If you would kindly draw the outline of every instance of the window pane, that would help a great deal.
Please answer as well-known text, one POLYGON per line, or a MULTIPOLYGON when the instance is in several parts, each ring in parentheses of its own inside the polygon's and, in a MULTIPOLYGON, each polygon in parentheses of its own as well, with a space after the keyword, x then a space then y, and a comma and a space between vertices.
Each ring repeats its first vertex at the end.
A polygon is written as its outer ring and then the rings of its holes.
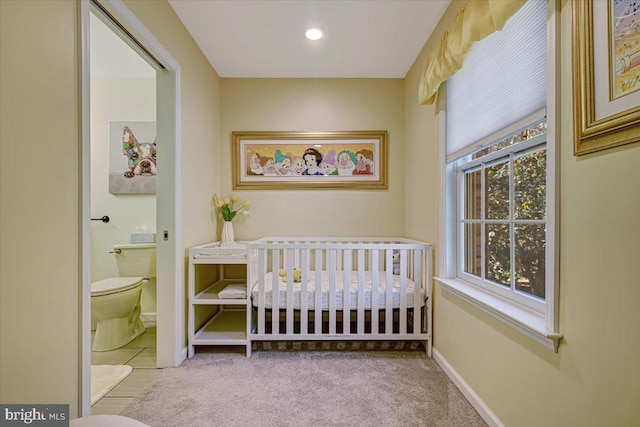
POLYGON ((502 149, 519 143, 526 139, 524 135, 526 131, 524 131, 512 135, 501 140, 493 144, 488 147, 473 154, 472 158, 478 158, 491 153, 498 151, 502 149))
POLYGON ((515 219, 536 219, 543 220, 546 216, 546 150, 540 150, 514 159, 514 213, 515 219))
POLYGON ((509 224, 486 224, 486 279, 490 280, 499 284, 511 287, 510 245, 509 224))
POLYGON ((464 224, 464 240, 465 238, 464 246, 465 250, 464 263, 464 271, 481 278, 481 265, 482 261, 481 256, 481 224, 464 224))
POLYGON ((541 224, 528 224, 526 225, 520 225, 515 228, 515 259, 516 289, 531 295, 545 299, 545 250, 546 234, 545 225, 541 224))
POLYGON ((538 135, 547 133, 547 124, 546 120, 542 122, 529 128, 525 131, 526 135, 526 138, 531 138, 538 135))
POLYGON ((547 124, 545 120, 528 128, 497 141, 485 148, 476 152, 472 155, 472 159, 476 159, 483 156, 503 149, 507 147, 510 147, 534 137, 538 135, 545 134, 547 129, 547 124))
POLYGON ((465 172, 464 178, 465 180, 465 206, 464 219, 481 219, 481 198, 482 194, 481 189, 481 172, 479 168, 477 170, 469 172, 465 172))
POLYGON ((509 181, 510 169, 509 162, 503 162, 485 166, 485 189, 486 219, 509 219, 509 181))

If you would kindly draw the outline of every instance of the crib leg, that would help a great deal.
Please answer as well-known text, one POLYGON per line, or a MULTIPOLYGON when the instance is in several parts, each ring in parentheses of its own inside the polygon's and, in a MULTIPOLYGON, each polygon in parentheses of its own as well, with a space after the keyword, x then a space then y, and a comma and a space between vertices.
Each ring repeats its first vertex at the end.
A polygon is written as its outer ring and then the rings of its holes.
POLYGON ((246 345, 246 356, 247 358, 251 357, 252 351, 252 345, 251 341, 248 341, 246 345))
POLYGON ((430 339, 425 342, 426 354, 428 358, 431 358, 432 356, 432 340, 430 339))

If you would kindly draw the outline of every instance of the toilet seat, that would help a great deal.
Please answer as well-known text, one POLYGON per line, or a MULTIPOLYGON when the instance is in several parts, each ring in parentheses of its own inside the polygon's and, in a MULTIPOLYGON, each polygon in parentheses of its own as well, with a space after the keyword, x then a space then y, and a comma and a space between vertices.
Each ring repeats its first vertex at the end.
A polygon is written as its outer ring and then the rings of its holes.
POLYGON ((112 294, 126 291, 139 285, 143 281, 143 277, 116 277, 114 278, 109 278, 98 281, 91 284, 91 295, 92 297, 112 294))

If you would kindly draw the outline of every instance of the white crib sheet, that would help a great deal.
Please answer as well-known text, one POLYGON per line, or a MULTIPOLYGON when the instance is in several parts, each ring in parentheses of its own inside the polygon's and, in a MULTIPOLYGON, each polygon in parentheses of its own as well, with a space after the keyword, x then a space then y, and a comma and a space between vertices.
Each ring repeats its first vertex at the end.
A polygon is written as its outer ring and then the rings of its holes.
MULTIPOLYGON (((329 311, 329 297, 330 287, 329 272, 321 271, 321 310, 329 311)), ((372 308, 372 274, 369 270, 364 273, 364 308, 368 310, 372 308)), ((381 271, 379 274, 377 294, 378 308, 383 309, 386 303, 386 272, 381 271)), ((358 306, 358 272, 351 272, 350 295, 350 310, 356 310, 358 306)), ((315 310, 315 272, 311 271, 308 275, 307 293, 308 309, 315 310)), ((344 274, 341 270, 336 275, 336 310, 343 310, 343 290, 344 274)), ((273 273, 266 273, 265 278, 265 308, 269 309, 273 308, 272 287, 273 273)), ((392 308, 400 308, 400 275, 392 275, 392 308)), ((286 278, 279 277, 279 309, 286 309, 286 303, 287 287, 286 278)), ((414 307, 414 282, 407 277, 406 288, 406 305, 408 309, 414 307)), ((293 309, 301 309, 301 283, 293 283, 293 309)), ((252 286, 252 303, 254 307, 258 307, 258 281, 252 286)), ((420 291, 420 306, 424 306, 424 290, 420 291)))

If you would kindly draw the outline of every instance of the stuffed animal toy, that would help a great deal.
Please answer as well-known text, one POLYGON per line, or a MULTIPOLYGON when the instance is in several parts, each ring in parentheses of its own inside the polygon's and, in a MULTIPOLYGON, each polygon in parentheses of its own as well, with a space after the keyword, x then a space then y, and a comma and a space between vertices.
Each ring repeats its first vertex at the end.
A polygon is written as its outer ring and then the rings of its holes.
MULTIPOLYGON (((294 283, 300 283, 301 281, 301 269, 298 267, 294 267, 293 270, 293 279, 294 283)), ((279 272, 279 276, 285 280, 286 280, 287 274, 287 270, 285 269, 280 269, 279 272)))
POLYGON ((396 275, 400 275, 400 255, 398 250, 394 250, 392 255, 393 261, 393 274, 396 275))

